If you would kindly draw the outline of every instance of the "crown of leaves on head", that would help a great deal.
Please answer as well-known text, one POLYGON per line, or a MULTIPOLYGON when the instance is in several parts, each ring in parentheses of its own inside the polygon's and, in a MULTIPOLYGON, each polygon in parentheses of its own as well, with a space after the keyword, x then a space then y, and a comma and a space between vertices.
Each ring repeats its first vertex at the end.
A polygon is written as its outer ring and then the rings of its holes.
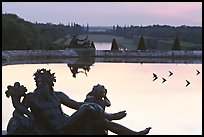
POLYGON ((48 79, 52 81, 52 82, 56 82, 56 77, 53 75, 56 73, 52 73, 51 75, 50 71, 52 70, 48 69, 50 70, 47 70, 44 68, 40 69, 36 69, 38 70, 33 74, 34 78, 34 79, 37 83, 37 80, 41 77, 47 78, 48 79))

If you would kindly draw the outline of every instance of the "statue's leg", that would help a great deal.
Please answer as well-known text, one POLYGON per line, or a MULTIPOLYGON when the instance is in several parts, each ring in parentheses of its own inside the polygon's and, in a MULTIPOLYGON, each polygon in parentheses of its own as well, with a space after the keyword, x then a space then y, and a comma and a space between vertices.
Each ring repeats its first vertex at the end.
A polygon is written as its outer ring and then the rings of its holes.
POLYGON ((79 132, 79 131, 81 127, 84 128, 84 130, 82 129, 83 132, 85 130, 85 134, 92 134, 89 132, 92 132, 92 119, 91 119, 94 115, 94 111, 95 111, 94 107, 91 106, 87 104, 85 104, 81 106, 76 112, 71 115, 66 123, 66 125, 65 125, 63 130, 68 133, 74 133, 75 131, 78 132, 79 132))
POLYGON ((114 133, 118 134, 119 135, 145 135, 149 133, 149 130, 152 128, 147 128, 144 130, 137 132, 130 129, 124 126, 114 122, 112 122, 106 119, 105 119, 99 123, 101 124, 99 125, 103 126, 104 129, 109 130, 114 133))
POLYGON ((9 121, 9 122, 7 126, 7 135, 12 135, 19 134, 18 128, 20 127, 20 123, 17 119, 16 117, 12 117, 9 121))

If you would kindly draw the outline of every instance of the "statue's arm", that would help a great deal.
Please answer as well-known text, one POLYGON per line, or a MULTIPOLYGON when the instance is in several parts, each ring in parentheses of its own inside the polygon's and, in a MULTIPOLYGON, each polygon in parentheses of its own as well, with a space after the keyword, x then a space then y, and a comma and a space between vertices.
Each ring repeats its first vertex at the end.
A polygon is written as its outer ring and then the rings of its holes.
POLYGON ((123 118, 127 115, 126 111, 119 111, 121 112, 114 113, 110 113, 104 112, 104 114, 105 118, 106 118, 111 121, 112 120, 119 120, 123 118))
POLYGON ((31 101, 31 100, 33 97, 33 93, 29 93, 25 95, 22 101, 22 103, 26 108, 30 107, 31 101))
POLYGON ((111 106, 111 103, 109 99, 105 96, 104 99, 104 105, 108 107, 111 106))
POLYGON ((29 106, 30 108, 30 104, 32 97, 32 93, 29 93, 25 95, 23 99, 22 103, 19 107, 23 113, 24 112, 31 120, 34 120, 34 116, 32 114, 28 109, 29 106))
POLYGON ((62 92, 55 92, 55 93, 60 100, 62 104, 73 109, 77 109, 82 105, 86 103, 82 102, 78 102, 70 98, 65 94, 62 92))

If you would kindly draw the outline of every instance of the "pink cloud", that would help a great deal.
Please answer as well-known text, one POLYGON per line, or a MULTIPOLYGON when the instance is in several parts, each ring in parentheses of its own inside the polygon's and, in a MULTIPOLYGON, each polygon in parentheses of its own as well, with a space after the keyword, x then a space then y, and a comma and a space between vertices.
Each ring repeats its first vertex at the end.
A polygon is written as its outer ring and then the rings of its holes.
POLYGON ((126 6, 128 10, 129 10, 133 12, 143 13, 155 15, 168 16, 173 16, 187 14, 190 12, 191 12, 196 9, 201 11, 202 13, 202 3, 200 2, 131 2, 129 3, 124 3, 123 6, 126 6))
POLYGON ((156 19, 165 21, 169 21, 174 22, 172 21, 183 23, 187 23, 191 22, 195 24, 202 24, 202 3, 200 2, 126 2, 128 3, 124 3, 122 7, 120 8, 125 10, 120 10, 121 14, 128 13, 130 14, 128 15, 136 18, 140 17, 140 19, 147 20, 147 18, 156 19))

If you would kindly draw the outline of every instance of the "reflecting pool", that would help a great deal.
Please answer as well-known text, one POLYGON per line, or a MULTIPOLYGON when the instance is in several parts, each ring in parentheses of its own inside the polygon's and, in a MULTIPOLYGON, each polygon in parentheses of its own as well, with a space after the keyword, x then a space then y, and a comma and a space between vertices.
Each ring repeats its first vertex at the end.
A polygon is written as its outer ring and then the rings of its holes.
MULTIPOLYGON (((11 99, 6 97, 5 92, 8 85, 12 85, 17 81, 23 84, 31 93, 36 88, 33 73, 42 68, 51 69, 51 73, 55 73, 56 78, 56 82, 54 86, 54 91, 62 91, 68 95, 71 98, 77 101, 83 101, 87 93, 92 90, 94 85, 101 84, 105 86, 108 91, 107 96, 110 100, 112 105, 106 108, 106 111, 111 113, 123 110, 127 110, 127 116, 121 120, 117 120, 116 122, 136 131, 142 130, 149 126, 152 127, 149 134, 152 135, 189 135, 191 134, 202 135, 202 64, 188 64, 142 63, 144 64, 136 63, 95 63, 88 66, 89 70, 78 66, 78 73, 76 73, 74 77, 69 64, 61 63, 57 64, 53 63, 54 64, 32 64, 10 65, 2 67, 2 130, 6 130, 6 127, 14 109, 12 105, 11 99), (153 72, 159 77, 154 82, 153 80, 153 72), (188 80, 191 84, 186 87, 186 80, 188 80), (197 75, 196 70, 200 70, 200 74, 197 75), (173 72, 173 75, 169 76, 169 71, 173 72), (164 83, 162 78, 167 79, 164 83)), ((76 111, 63 106, 63 111, 68 114, 71 114, 76 111)), ((109 132, 109 134, 115 134, 110 132, 109 132)))

